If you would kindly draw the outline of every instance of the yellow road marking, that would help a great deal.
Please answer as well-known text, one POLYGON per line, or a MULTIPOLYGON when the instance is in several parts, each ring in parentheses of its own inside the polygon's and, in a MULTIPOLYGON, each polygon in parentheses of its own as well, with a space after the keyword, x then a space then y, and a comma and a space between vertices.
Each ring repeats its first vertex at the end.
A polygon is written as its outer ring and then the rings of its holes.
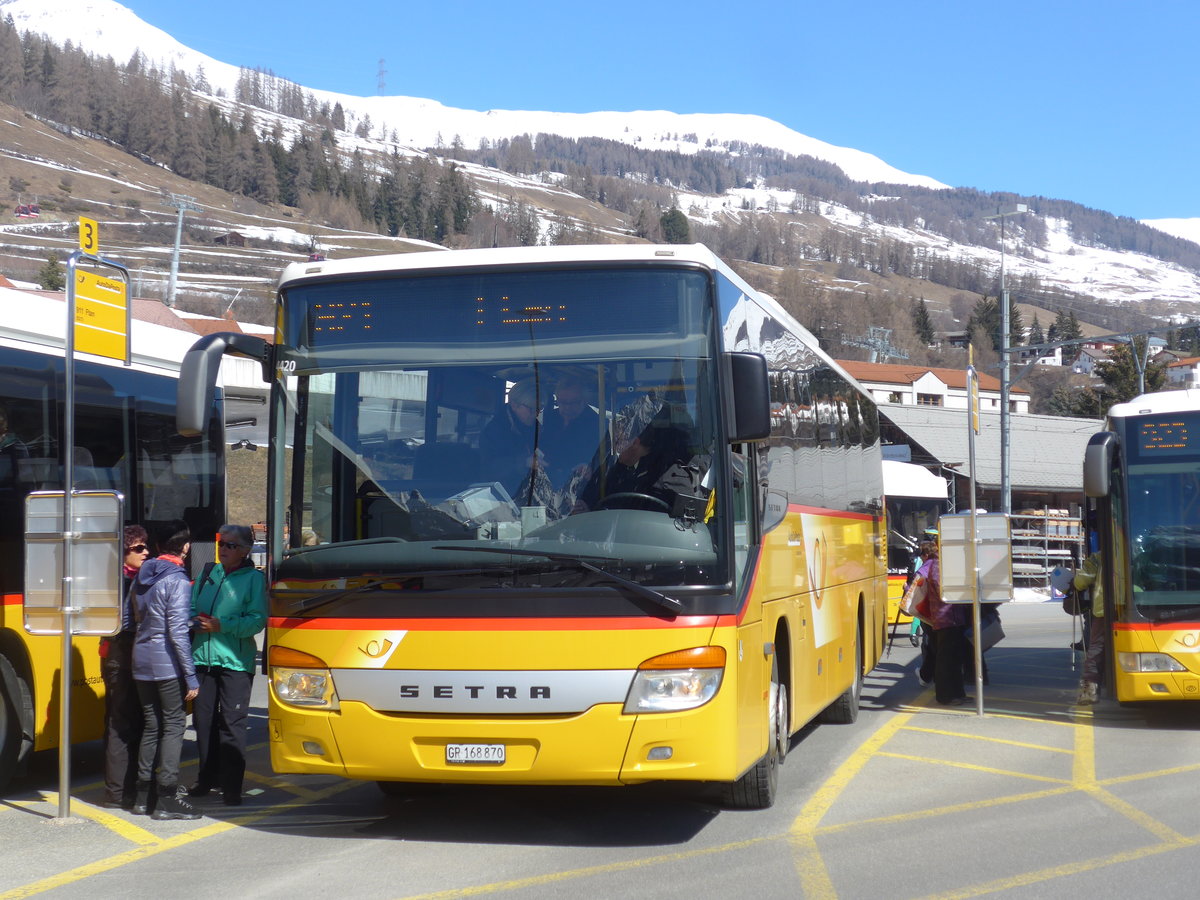
POLYGON ((1052 783, 1070 783, 1065 779, 1031 773, 995 768, 957 761, 890 752, 880 751, 877 755, 883 757, 895 758, 919 762, 992 774, 996 774, 1037 781, 1052 783))
MULTIPOLYGON (((71 805, 72 812, 95 822, 114 832, 135 844, 151 844, 161 840, 158 836, 114 814, 80 801, 76 801, 71 805)), ((58 792, 47 792, 43 794, 44 801, 52 805, 58 805, 58 792)))
POLYGON ((1189 839, 1177 844, 1156 844, 1103 857, 1071 863, 1003 878, 953 891, 929 895, 921 900, 961 900, 1031 885, 1123 863, 1138 861, 1162 853, 1193 847, 1200 843, 1200 839, 1189 839))
POLYGON ((468 897, 553 884, 567 880, 583 878, 682 861, 734 850, 743 849, 767 842, 781 840, 780 836, 766 836, 713 847, 660 855, 652 857, 555 872, 525 878, 408 896, 405 900, 449 900, 453 898, 468 897))
MULTIPOLYGON (((309 802, 307 798, 298 797, 260 811, 213 823, 194 830, 163 839, 41 879, 0 894, 0 900, 10 900, 27 897, 74 883, 94 875, 110 871, 139 860, 244 826, 249 825, 309 802)), ((319 792, 317 799, 323 799, 356 786, 361 782, 347 781, 338 783, 319 792)))
POLYGON ((941 729, 934 729, 914 726, 910 726, 904 730, 917 732, 941 735, 969 740, 973 740, 1056 753, 1071 754, 1072 750, 1065 748, 1010 740, 941 729))
POLYGON ((320 791, 299 786, 272 776, 260 775, 247 771, 244 776, 246 780, 288 792, 305 799, 315 799, 319 797, 320 791))
POLYGON ((795 850, 794 865, 801 882, 800 895, 809 900, 816 898, 835 898, 837 894, 815 840, 815 834, 821 821, 837 799, 851 782, 888 741, 909 722, 913 714, 897 714, 882 726, 853 753, 818 790, 803 808, 789 830, 789 838, 795 850))
POLYGON ((1193 764, 1185 766, 1181 766, 1147 772, 1137 773, 1103 779, 1097 781, 1099 785, 1107 786, 1172 775, 1193 772, 1200 770, 1200 764, 1193 764))
POLYGON ((1075 792, 1076 787, 1065 784, 1059 787, 956 804, 857 820, 831 825, 823 825, 816 829, 816 835, 825 835, 868 826, 909 823, 925 819, 1036 800, 1075 792))

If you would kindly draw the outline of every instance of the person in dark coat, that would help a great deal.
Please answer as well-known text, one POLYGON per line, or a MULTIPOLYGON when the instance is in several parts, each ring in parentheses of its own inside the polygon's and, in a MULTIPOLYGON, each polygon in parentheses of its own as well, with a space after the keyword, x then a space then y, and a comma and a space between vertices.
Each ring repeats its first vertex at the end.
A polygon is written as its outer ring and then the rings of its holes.
POLYGON ((540 406, 536 381, 531 378, 516 382, 509 390, 506 404, 480 433, 481 470, 487 480, 499 482, 519 505, 525 505, 519 495, 519 488, 533 469, 535 460, 540 461, 540 455, 536 449, 540 428, 539 416, 540 406))
POLYGON ((199 687, 192 657, 189 629, 191 583, 183 564, 191 545, 187 523, 177 521, 168 526, 158 544, 161 555, 142 564, 135 579, 133 592, 136 632, 133 647, 133 676, 143 710, 144 730, 139 749, 136 795, 133 811, 136 815, 150 812, 154 820, 200 818, 192 806, 178 796, 179 767, 186 720, 185 703, 197 697, 199 687), (156 798, 151 792, 157 786, 156 798))
POLYGON ((149 556, 148 535, 142 525, 126 525, 123 531, 123 584, 125 589, 121 631, 115 636, 102 638, 99 645, 101 672, 105 685, 105 792, 101 807, 131 809, 134 805, 138 750, 143 730, 144 717, 132 673, 132 650, 136 628, 131 593, 132 581, 149 556))
POLYGON ((586 402, 583 383, 576 375, 566 374, 557 381, 554 392, 555 406, 543 412, 542 432, 539 446, 544 451, 548 475, 555 488, 561 488, 577 470, 588 468, 608 451, 599 416, 586 402))

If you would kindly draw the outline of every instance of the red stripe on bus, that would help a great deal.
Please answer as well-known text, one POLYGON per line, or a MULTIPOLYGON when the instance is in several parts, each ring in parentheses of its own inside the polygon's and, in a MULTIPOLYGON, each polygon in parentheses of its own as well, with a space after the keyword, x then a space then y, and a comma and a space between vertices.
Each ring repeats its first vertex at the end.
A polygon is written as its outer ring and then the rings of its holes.
POLYGON ((797 504, 788 504, 789 512, 824 516, 832 518, 857 520, 862 521, 872 521, 883 517, 869 513, 861 513, 846 511, 838 511, 826 508, 810 507, 797 504))
POLYGON ((668 621, 638 617, 600 618, 502 618, 440 618, 436 619, 382 618, 307 618, 271 617, 268 624, 273 628, 362 631, 397 630, 420 631, 524 631, 666 629, 729 626, 736 622, 733 616, 682 616, 668 621))
POLYGON ((21 605, 23 600, 23 595, 19 594, 3 594, 3 601, 1 605, 21 605))
POLYGON ((1195 621, 1174 621, 1167 623, 1133 622, 1118 622, 1114 624, 1114 630, 1121 631, 1186 631, 1200 629, 1200 620, 1195 621))

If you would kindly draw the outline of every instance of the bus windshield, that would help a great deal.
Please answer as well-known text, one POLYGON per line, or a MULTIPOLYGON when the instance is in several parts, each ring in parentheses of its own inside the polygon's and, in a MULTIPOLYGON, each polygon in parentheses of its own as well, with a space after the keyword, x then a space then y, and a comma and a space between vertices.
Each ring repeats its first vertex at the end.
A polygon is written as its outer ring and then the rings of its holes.
POLYGON ((303 614, 336 601, 338 616, 373 615, 437 594, 439 614, 447 615, 446 592, 497 595, 505 590, 587 588, 600 609, 614 590, 629 602, 644 602, 661 588, 671 610, 680 594, 727 584, 730 577, 717 493, 722 477, 710 275, 694 269, 614 269, 424 275, 296 285, 285 291, 285 360, 294 361, 295 387, 287 394, 288 414, 294 417, 292 460, 285 466, 287 521, 304 523, 276 572, 281 583, 366 575, 362 590, 276 590, 290 614, 303 614))
POLYGON ((1134 604, 1141 615, 1151 620, 1170 620, 1200 616, 1200 447, 1192 446, 1179 435, 1200 434, 1200 413, 1173 414, 1170 432, 1160 416, 1153 422, 1134 418, 1128 422, 1127 449, 1129 542, 1130 564, 1134 604))

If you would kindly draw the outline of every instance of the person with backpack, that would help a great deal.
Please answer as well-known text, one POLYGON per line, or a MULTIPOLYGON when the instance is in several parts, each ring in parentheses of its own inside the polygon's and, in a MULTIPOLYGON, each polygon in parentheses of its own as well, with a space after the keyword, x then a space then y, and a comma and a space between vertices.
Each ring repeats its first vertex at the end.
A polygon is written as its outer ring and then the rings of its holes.
POLYGON ((163 529, 157 543, 161 555, 142 564, 132 587, 136 628, 132 653, 133 676, 144 716, 144 728, 139 748, 136 796, 132 811, 136 814, 148 813, 156 820, 200 818, 192 806, 178 796, 178 776, 186 718, 185 703, 196 698, 199 688, 192 659, 188 626, 191 584, 183 562, 190 551, 191 539, 187 523, 175 520, 163 529))
POLYGON ((1088 556, 1074 576, 1073 585, 1077 592, 1090 591, 1089 617, 1084 618, 1087 626, 1084 661, 1076 705, 1092 705, 1098 701, 1102 675, 1102 666, 1106 652, 1107 636, 1106 621, 1104 615, 1104 603, 1101 554, 1096 550, 1088 556))
POLYGON ((207 565, 191 591, 191 609, 195 626, 192 654, 199 682, 199 694, 192 710, 199 751, 199 774, 187 794, 194 797, 204 796, 219 787, 224 805, 241 805, 248 711, 257 649, 255 636, 265 628, 267 616, 265 578, 252 562, 253 532, 248 526, 227 524, 218 529, 218 563, 207 565))

